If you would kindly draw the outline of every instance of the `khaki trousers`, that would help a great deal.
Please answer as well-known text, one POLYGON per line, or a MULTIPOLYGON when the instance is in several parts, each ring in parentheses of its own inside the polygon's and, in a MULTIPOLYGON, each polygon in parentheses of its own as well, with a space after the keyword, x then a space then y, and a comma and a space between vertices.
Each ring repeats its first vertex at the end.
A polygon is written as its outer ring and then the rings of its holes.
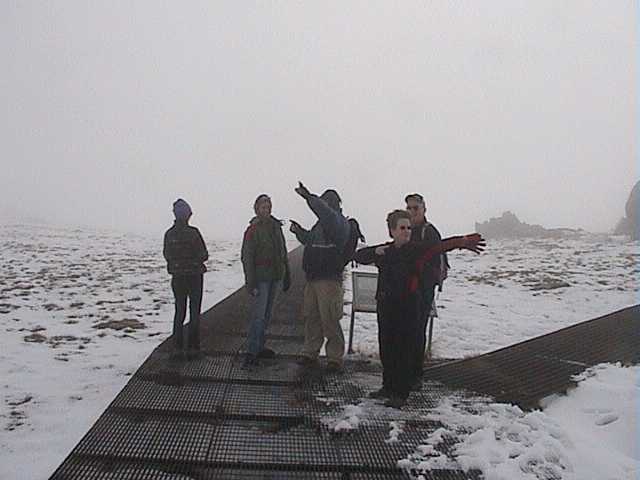
POLYGON ((343 291, 342 282, 337 280, 316 280, 308 281, 304 289, 303 306, 303 315, 305 323, 305 342, 302 355, 316 360, 326 337, 327 341, 325 348, 328 361, 342 365, 345 348, 345 343, 340 321, 343 315, 343 291))

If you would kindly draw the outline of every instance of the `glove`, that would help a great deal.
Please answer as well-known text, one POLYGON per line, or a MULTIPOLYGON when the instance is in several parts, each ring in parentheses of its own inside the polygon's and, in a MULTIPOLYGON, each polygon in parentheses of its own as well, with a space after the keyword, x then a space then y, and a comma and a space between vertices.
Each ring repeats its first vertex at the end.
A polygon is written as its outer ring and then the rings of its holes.
POLYGON ((299 182, 297 187, 293 190, 297 193, 302 197, 305 199, 307 199, 312 196, 311 192, 306 188, 302 182, 299 182))
POLYGON ((289 227, 290 232, 296 234, 301 228, 300 224, 294 220, 290 220, 290 229, 289 227))

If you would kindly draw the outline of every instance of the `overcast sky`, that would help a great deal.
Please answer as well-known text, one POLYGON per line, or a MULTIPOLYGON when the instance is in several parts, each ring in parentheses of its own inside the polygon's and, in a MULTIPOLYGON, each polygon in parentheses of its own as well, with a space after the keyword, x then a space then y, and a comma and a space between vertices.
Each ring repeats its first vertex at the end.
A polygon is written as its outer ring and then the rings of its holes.
POLYGON ((162 233, 172 222, 171 203, 179 196, 192 203, 195 224, 210 238, 238 238, 251 216, 253 200, 262 191, 272 194, 276 216, 309 225, 313 218, 293 189, 301 179, 315 192, 334 186, 343 196, 345 213, 358 218, 370 240, 385 239, 384 218, 389 210, 402 206, 405 193, 419 191, 427 198, 429 217, 445 235, 470 231, 474 223, 511 210, 528 223, 608 231, 623 214, 626 198, 638 177, 638 6, 636 1, 541 0, 304 2, 24 1, 0 1, 0 163, 0 216, 6 219, 41 219, 53 222, 162 233))

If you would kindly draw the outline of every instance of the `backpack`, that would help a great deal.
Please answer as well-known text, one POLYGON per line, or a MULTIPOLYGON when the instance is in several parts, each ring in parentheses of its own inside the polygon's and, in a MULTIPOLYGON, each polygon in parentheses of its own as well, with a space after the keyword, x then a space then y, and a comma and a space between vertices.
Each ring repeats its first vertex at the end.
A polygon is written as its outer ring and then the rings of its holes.
POLYGON ((349 235, 346 243, 344 247, 342 252, 343 258, 343 266, 346 266, 348 263, 353 261, 354 255, 356 251, 359 241, 365 242, 365 238, 362 232, 361 232, 359 224, 357 220, 353 218, 348 218, 347 221, 349 225, 349 235))

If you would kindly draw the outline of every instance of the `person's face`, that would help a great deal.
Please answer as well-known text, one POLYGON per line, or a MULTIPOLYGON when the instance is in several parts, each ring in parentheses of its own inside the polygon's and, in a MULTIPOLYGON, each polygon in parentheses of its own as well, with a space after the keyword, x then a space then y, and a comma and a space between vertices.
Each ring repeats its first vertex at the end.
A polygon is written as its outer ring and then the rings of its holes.
POLYGON ((425 216, 425 205, 421 203, 415 199, 410 199, 407 201, 406 210, 411 215, 411 224, 418 224, 422 222, 425 216))
POLYGON ((257 213, 258 217, 264 219, 268 218, 271 214, 272 206, 271 202, 269 200, 265 200, 261 202, 260 202, 257 208, 257 213))
POLYGON ((403 218, 398 220, 396 227, 390 230, 391 236, 396 244, 400 246, 405 244, 409 242, 411 234, 411 223, 409 219, 403 218))

